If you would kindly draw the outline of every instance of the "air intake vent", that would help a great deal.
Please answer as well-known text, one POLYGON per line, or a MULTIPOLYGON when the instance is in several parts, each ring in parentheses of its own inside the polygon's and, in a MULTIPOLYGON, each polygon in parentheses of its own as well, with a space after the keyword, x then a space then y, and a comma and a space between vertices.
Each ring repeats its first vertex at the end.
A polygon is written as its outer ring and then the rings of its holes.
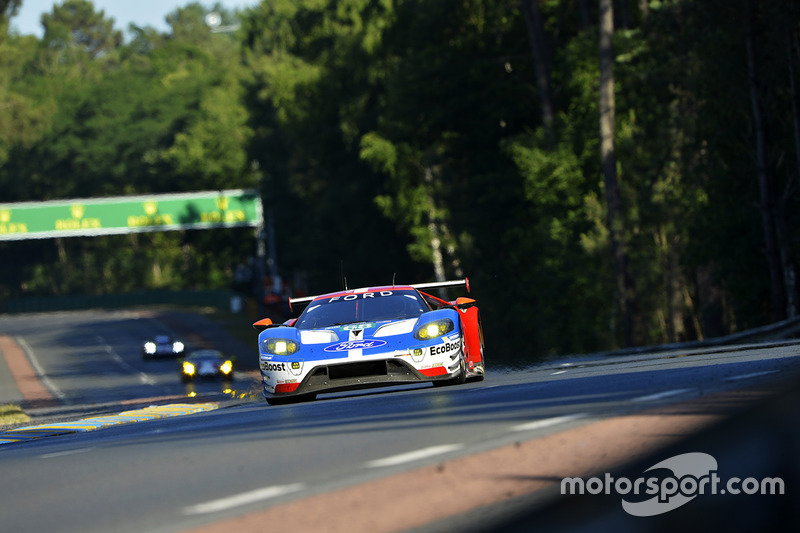
POLYGON ((344 379, 373 376, 383 376, 387 375, 386 361, 382 360, 377 361, 370 361, 338 365, 332 365, 328 367, 329 376, 332 381, 339 379, 344 379))

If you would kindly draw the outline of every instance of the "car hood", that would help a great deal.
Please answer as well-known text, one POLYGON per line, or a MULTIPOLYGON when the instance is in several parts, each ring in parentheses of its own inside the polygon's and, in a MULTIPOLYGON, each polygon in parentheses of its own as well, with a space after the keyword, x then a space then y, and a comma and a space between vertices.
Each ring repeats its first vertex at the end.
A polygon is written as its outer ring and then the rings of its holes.
POLYGON ((302 330, 287 326, 274 327, 262 331, 259 336, 259 351, 263 356, 279 358, 284 356, 273 356, 264 352, 263 345, 267 339, 282 339, 297 342, 300 348, 293 358, 301 357, 306 360, 319 359, 346 358, 353 355, 365 355, 376 352, 405 350, 424 343, 416 339, 413 335, 419 325, 442 318, 457 320, 457 311, 444 309, 424 313, 418 317, 409 319, 351 323, 310 330, 302 330))

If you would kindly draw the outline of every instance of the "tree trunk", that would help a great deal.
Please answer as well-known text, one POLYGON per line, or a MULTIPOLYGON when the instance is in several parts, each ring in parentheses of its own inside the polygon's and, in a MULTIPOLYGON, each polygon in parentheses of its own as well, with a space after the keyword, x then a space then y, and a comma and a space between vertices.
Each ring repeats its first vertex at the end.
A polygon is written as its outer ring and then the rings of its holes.
MULTIPOLYGON (((428 229, 430 233, 432 258, 435 280, 442 283, 446 278, 440 233, 436 218, 435 200, 431 191, 433 180, 433 170, 427 165, 424 170, 424 179, 428 187, 428 229)), ((441 298, 446 299, 446 289, 439 289, 439 294, 441 298)))
MULTIPOLYGON (((792 26, 787 32, 788 61, 790 84, 790 92, 795 151, 798 173, 800 173, 800 117, 798 113, 798 91, 795 79, 795 58, 798 54, 798 35, 796 27, 792 26)), ((784 276, 787 299, 787 317, 792 318, 798 315, 798 290, 796 278, 796 267, 790 258, 784 258, 784 276)), ((785 223, 786 210, 784 206, 788 205, 790 198, 795 195, 797 181, 794 177, 790 176, 784 193, 781 199, 781 221, 785 223)), ((788 232, 784 230, 782 234, 786 238, 788 232)), ((782 224, 779 229, 783 228, 782 224)))
POLYGON ((604 179, 607 208, 607 222, 611 247, 614 259, 615 275, 620 309, 623 323, 624 344, 629 347, 634 344, 633 308, 634 293, 628 272, 628 256, 623 242, 624 236, 624 227, 621 194, 617 177, 614 140, 615 130, 615 109, 613 63, 614 57, 612 40, 613 34, 613 0, 600 0, 599 27, 599 58, 600 72, 599 111, 601 164, 604 179))
POLYGON ((630 28, 630 19, 628 7, 627 0, 619 0, 619 4, 620 14, 619 18, 620 20, 620 25, 622 29, 626 30, 630 28))
POLYGON ((546 42, 541 14, 537 0, 521 0, 521 8, 526 23, 534 64, 542 112, 542 119, 545 127, 548 132, 552 131, 555 115, 551 79, 551 66, 549 53, 546 42))
POLYGON ((760 200, 760 207, 770 285, 770 294, 771 320, 775 322, 785 318, 785 296, 782 280, 780 253, 778 247, 775 218, 775 198, 773 181, 769 171, 767 156, 766 123, 763 108, 761 90, 756 73, 756 61, 754 47, 754 31, 752 18, 757 15, 750 1, 745 0, 746 48, 748 78, 756 139, 756 161, 760 200))

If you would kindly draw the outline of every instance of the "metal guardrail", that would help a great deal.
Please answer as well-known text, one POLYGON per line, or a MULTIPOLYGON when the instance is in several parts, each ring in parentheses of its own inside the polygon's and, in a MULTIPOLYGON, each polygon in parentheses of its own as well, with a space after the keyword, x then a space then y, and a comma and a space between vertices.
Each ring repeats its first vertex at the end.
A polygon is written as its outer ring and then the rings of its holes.
POLYGON ((592 355, 626 355, 641 354, 665 351, 698 349, 771 341, 776 341, 794 338, 800 336, 800 317, 795 317, 780 322, 724 336, 700 340, 639 347, 626 348, 612 351, 596 353, 592 355))

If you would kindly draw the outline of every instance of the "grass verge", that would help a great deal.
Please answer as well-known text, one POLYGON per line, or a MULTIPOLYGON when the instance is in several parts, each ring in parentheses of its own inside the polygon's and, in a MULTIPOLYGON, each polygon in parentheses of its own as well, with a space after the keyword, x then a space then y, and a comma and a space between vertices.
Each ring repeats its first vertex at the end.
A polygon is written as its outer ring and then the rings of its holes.
POLYGON ((0 405, 0 426, 22 423, 30 422, 30 417, 22 410, 20 406, 13 404, 7 404, 5 405, 0 405))

